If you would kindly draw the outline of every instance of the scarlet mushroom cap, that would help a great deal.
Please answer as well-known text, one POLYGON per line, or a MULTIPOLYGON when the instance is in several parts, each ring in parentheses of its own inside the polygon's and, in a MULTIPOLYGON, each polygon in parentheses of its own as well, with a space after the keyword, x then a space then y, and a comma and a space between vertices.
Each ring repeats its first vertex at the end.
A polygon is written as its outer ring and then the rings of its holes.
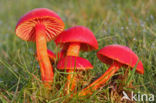
POLYGON ((47 52, 49 57, 52 61, 53 62, 57 61, 56 60, 56 56, 52 51, 48 49, 47 52))
POLYGON ((81 57, 69 56, 67 56, 63 58, 58 62, 57 67, 58 69, 62 70, 66 69, 71 70, 75 70, 73 69, 78 70, 84 70, 93 69, 93 67, 91 63, 87 60, 81 57))
POLYGON ((58 45, 62 46, 67 45, 70 43, 80 43, 80 50, 87 51, 94 50, 98 49, 98 44, 96 39, 93 33, 87 28, 83 26, 74 26, 76 27, 72 27, 64 31, 55 39, 55 43, 58 45))
POLYGON ((128 67, 134 68, 135 66, 136 65, 137 65, 136 70, 138 73, 143 74, 144 74, 144 70, 142 62, 139 60, 137 55, 129 48, 125 46, 115 44, 113 45, 106 46, 99 51, 97 53, 97 57, 103 62, 110 65, 115 61, 116 61, 121 64, 125 66, 130 66, 128 67), (138 65, 137 63, 138 61, 138 65))
POLYGON ((37 8, 35 9, 34 9, 27 13, 23 16, 21 17, 16 26, 16 35, 22 39, 28 41, 35 41, 36 39, 35 28, 36 24, 43 24, 45 26, 46 40, 48 41, 53 40, 56 36, 62 32, 64 28, 64 24, 60 17, 54 12, 46 8, 37 8))

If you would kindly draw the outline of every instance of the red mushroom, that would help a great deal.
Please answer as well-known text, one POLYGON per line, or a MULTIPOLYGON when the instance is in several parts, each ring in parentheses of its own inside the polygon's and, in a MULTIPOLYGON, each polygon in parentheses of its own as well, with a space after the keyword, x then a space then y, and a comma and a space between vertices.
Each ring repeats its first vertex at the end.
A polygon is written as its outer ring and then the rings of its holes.
POLYGON ((137 65, 136 70, 138 73, 143 74, 144 74, 144 70, 142 62, 138 59, 138 57, 132 50, 125 46, 117 45, 111 45, 107 46, 103 48, 98 52, 97 51, 97 56, 102 62, 107 64, 110 65, 109 69, 99 78, 92 83, 81 91, 79 93, 80 96, 84 96, 85 95, 93 93, 91 92, 97 89, 102 85, 108 81, 113 74, 117 71, 118 71, 121 66, 128 67, 132 68, 131 69, 135 67, 135 65, 137 65), (138 65, 137 63, 138 61, 138 65))
POLYGON ((55 41, 56 45, 60 45, 62 47, 67 46, 68 50, 67 49, 67 54, 65 55, 72 56, 79 56, 79 50, 85 51, 89 51, 98 49, 98 44, 96 39, 94 35, 88 28, 81 26, 77 26, 70 28, 64 31, 57 37, 55 41))
POLYGON ((38 59, 41 69, 40 68, 41 72, 42 81, 47 85, 51 82, 53 81, 53 69, 51 65, 50 61, 48 57, 47 51, 47 47, 46 43, 51 40, 56 39, 54 38, 62 32, 64 28, 64 24, 60 17, 54 12, 48 9, 44 8, 37 8, 27 13, 22 17, 21 17, 16 26, 16 35, 20 38, 26 41, 31 41, 36 42, 37 54, 39 61, 38 59))
MULTIPOLYGON (((93 67, 88 60, 85 59, 81 57, 71 56, 67 56, 63 58, 61 58, 61 59, 58 63, 57 68, 61 70, 62 70, 66 69, 68 73, 68 71, 77 71, 79 70, 80 71, 84 70, 93 69, 93 67)), ((70 91, 75 89, 77 83, 77 79, 75 75, 74 77, 74 73, 73 75, 67 77, 67 81, 65 90, 66 94, 69 94, 70 91), (71 85, 68 85, 69 84, 71 85)))
MULTIPOLYGON (((47 52, 48 56, 52 62, 55 62, 56 60, 56 56, 52 51, 48 49, 47 52)), ((37 60, 38 60, 37 53, 36 51, 35 55, 37 60)))
MULTIPOLYGON (((79 52, 80 50, 85 51, 89 51, 98 49, 98 44, 96 39, 94 35, 88 28, 81 26, 76 26, 74 27, 73 27, 69 29, 64 31, 57 37, 55 41, 56 45, 60 45, 62 47, 66 46, 66 48, 68 48, 66 52, 66 56, 79 56, 79 52)), ((73 77, 72 73, 75 71, 72 69, 67 72, 70 73, 67 78, 69 78, 73 77)), ((73 83, 71 85, 75 85, 74 83, 70 82, 67 82, 67 87, 71 87, 69 83, 73 83)), ((68 89, 70 88, 66 88, 68 89)), ((72 92, 72 89, 71 90, 72 92)))
POLYGON ((53 62, 57 61, 56 60, 56 56, 51 50, 47 50, 47 52, 49 57, 52 61, 53 62))

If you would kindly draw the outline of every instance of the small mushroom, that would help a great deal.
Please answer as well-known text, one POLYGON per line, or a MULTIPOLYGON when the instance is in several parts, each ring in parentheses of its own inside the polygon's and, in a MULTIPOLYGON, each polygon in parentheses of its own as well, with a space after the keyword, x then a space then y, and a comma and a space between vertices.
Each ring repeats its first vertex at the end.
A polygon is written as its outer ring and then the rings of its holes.
MULTIPOLYGON (((64 31, 57 37, 55 41, 56 45, 59 45, 64 48, 67 48, 67 50, 62 52, 64 53, 63 54, 66 52, 66 56, 79 56, 79 52, 80 50, 85 51, 89 51, 98 49, 98 44, 96 39, 93 33, 88 28, 81 26, 77 26, 70 28, 64 31)), ((72 91, 75 85, 74 82, 73 84, 68 84, 73 82, 68 82, 67 82, 66 86, 68 91, 70 89, 72 91), (68 88, 71 86, 69 85, 73 85, 73 88, 68 88)), ((67 78, 73 78, 71 77, 75 78, 73 76, 74 70, 72 69, 67 71, 69 74, 67 78)))
MULTIPOLYGON (((85 59, 81 57, 71 56, 67 56, 63 58, 61 58, 61 59, 58 63, 57 68, 60 70, 66 70, 68 71, 66 72, 70 73, 72 72, 67 72, 69 71, 85 71, 91 69, 93 69, 93 67, 88 60, 85 59)), ((67 81, 65 87, 65 94, 69 94, 70 92, 71 91, 75 89, 77 82, 78 79, 76 77, 74 73, 73 75, 73 72, 72 73, 72 75, 71 75, 67 77, 67 81)))
POLYGON ((79 50, 86 51, 97 50, 98 48, 98 44, 96 39, 94 35, 88 28, 81 26, 77 26, 70 28, 64 31, 57 37, 55 41, 56 45, 60 45, 62 47, 66 46, 67 49, 68 47, 67 54, 65 55, 70 56, 79 56, 79 50))
POLYGON ((55 62, 56 60, 56 56, 52 51, 48 49, 47 51, 48 55, 52 62, 55 62))
POLYGON ((99 88, 111 78, 115 72, 117 72, 120 68, 120 67, 124 66, 122 67, 130 67, 131 69, 135 67, 135 65, 137 65, 136 67, 136 71, 141 74, 144 74, 144 70, 142 62, 138 59, 138 57, 132 50, 125 46, 119 45, 111 45, 107 46, 101 49, 101 50, 97 52, 97 56, 102 62, 107 64, 110 65, 110 66, 106 72, 100 77, 88 86, 81 91, 79 93, 80 96, 85 96, 83 95, 91 94, 91 93, 99 88), (137 63, 138 61, 138 65, 137 63))
POLYGON ((51 40, 55 39, 55 37, 59 35, 63 30, 64 28, 64 24, 60 17, 54 12, 48 9, 44 8, 37 8, 27 13, 23 16, 21 17, 16 26, 16 35, 23 40, 27 41, 31 41, 36 42, 37 53, 38 61, 39 61, 41 74, 42 80, 46 86, 47 85, 49 87, 53 80, 53 68, 51 65, 47 52, 47 45, 46 43, 51 40))
MULTIPOLYGON (((52 62, 55 62, 56 61, 56 57, 55 53, 54 53, 50 50, 48 48, 47 52, 48 56, 52 62)), ((36 51, 35 55, 37 60, 38 60, 37 53, 36 51)))

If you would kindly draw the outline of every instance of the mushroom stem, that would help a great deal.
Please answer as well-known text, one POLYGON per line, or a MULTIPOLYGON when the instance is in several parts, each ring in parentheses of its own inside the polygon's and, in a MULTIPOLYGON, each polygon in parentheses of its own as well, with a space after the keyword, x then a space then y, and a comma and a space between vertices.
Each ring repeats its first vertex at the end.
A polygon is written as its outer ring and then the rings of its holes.
MULTIPOLYGON (((67 72, 69 73, 67 77, 67 81, 65 85, 65 93, 67 94, 71 93, 69 92, 75 89, 74 88, 76 87, 76 77, 74 73, 74 70, 68 70, 67 72)), ((71 43, 68 48, 67 52, 67 56, 79 56, 80 44, 78 43, 71 43)))
POLYGON ((115 72, 119 70, 120 66, 121 67, 118 63, 114 62, 104 74, 92 83, 88 86, 87 87, 80 91, 78 95, 80 96, 84 96, 88 94, 93 94, 91 93, 104 85, 102 84, 104 84, 112 77, 115 72))
POLYGON ((53 67, 52 67, 48 56, 47 49, 46 39, 46 35, 44 31, 45 31, 45 29, 44 25, 40 24, 37 24, 35 28, 36 32, 36 41, 37 55, 40 66, 41 70, 40 68, 41 73, 41 77, 43 82, 45 83, 43 84, 47 87, 50 87, 50 85, 53 80, 53 67))
POLYGON ((79 56, 80 44, 78 43, 71 43, 68 48, 67 52, 67 56, 79 56))
POLYGON ((67 72, 72 74, 68 74, 67 79, 67 80, 64 91, 65 91, 66 94, 68 94, 73 90, 75 89, 76 85, 77 78, 76 77, 73 70, 68 70, 67 72))

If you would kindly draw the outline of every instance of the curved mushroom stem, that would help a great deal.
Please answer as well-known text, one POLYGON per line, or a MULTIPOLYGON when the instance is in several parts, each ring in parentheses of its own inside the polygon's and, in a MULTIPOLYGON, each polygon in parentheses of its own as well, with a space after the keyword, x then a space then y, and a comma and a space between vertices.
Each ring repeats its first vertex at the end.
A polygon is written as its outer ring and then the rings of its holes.
POLYGON ((93 94, 91 93, 96 90, 102 86, 104 85, 102 84, 105 84, 113 75, 116 71, 118 71, 121 66, 121 65, 116 62, 114 62, 104 74, 92 83, 88 86, 82 90, 77 94, 80 96, 84 96, 89 94, 93 94))
POLYGON ((47 47, 46 40, 45 29, 44 25, 40 24, 37 24, 35 28, 36 30, 36 41, 37 55, 40 66, 41 75, 42 81, 43 81, 45 86, 49 88, 50 88, 50 86, 53 80, 53 67, 51 65, 47 52, 47 47))
MULTIPOLYGON (((69 73, 67 77, 67 81, 65 85, 65 93, 68 94, 71 92, 69 91, 73 91, 75 89, 76 85, 76 81, 77 81, 76 77, 74 73, 75 70, 71 70, 73 69, 66 71, 69 73)), ((79 56, 80 44, 78 43, 71 43, 68 48, 67 52, 67 56, 79 56)))

